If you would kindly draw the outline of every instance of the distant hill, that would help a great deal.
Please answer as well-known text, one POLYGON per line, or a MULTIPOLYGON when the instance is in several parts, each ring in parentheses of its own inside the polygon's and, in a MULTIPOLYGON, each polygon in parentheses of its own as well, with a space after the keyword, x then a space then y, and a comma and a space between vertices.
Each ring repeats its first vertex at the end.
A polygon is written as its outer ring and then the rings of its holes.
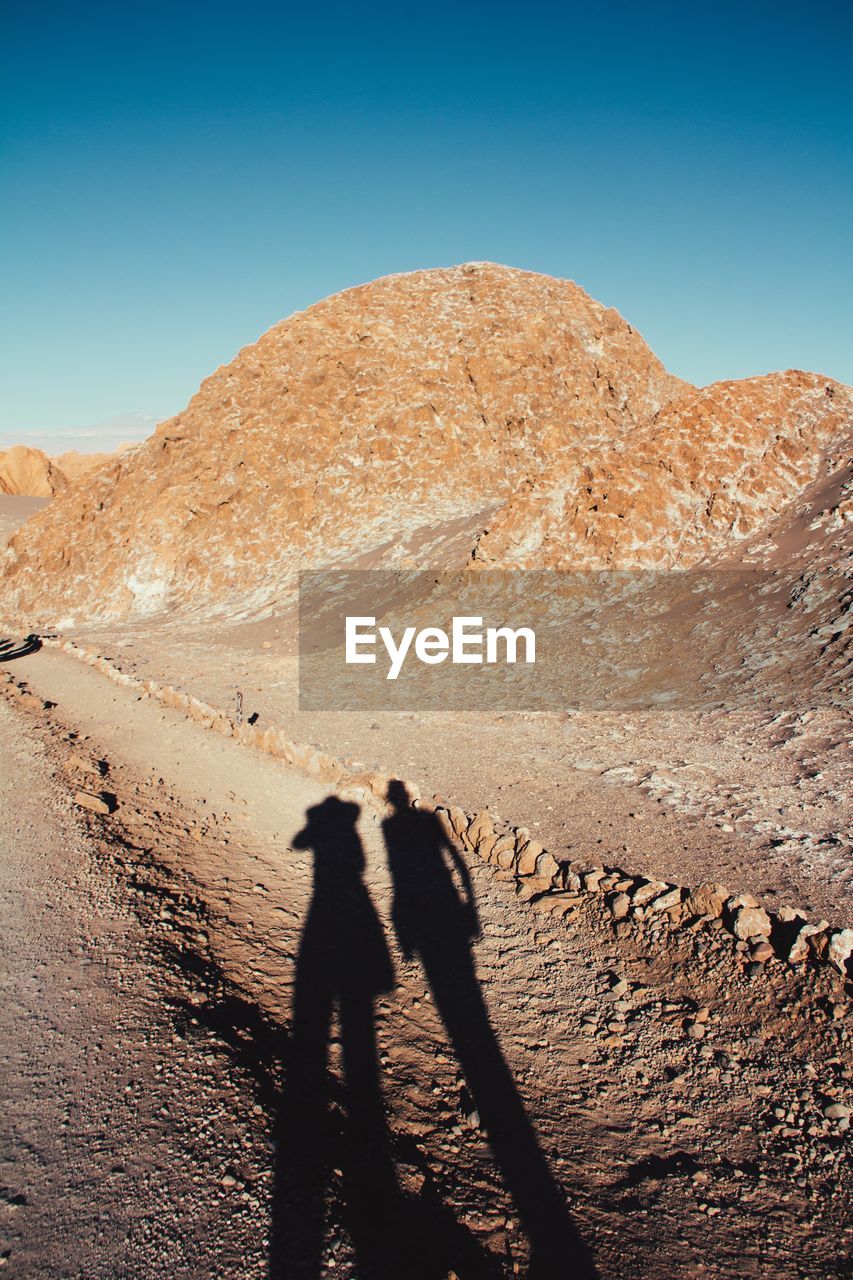
POLYGON ((68 486, 68 477, 43 451, 25 446, 15 446, 4 452, 0 452, 0 494, 50 498, 68 486))
POLYGON ((129 442, 136 443, 145 439, 153 433, 158 421, 150 415, 138 411, 115 416, 87 426, 52 429, 40 431, 15 432, 11 439, 8 432, 0 432, 0 451, 13 445, 20 444, 39 449, 51 456, 58 455, 71 451, 87 455, 98 453, 111 453, 129 442))

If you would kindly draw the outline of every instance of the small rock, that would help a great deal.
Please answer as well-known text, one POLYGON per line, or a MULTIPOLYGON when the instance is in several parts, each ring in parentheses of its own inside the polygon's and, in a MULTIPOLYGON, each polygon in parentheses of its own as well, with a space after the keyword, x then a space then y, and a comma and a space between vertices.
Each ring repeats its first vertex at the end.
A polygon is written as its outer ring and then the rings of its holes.
POLYGON ((542 851, 537 857, 535 865, 535 874, 537 878, 544 880, 551 880, 559 869, 559 865, 552 855, 547 851, 542 851))
POLYGON ((829 938, 827 956, 829 963, 841 973, 846 976, 851 967, 850 962, 853 951, 853 929, 845 928, 832 933, 829 938))
POLYGON ((756 908, 760 905, 757 899, 752 895, 748 893, 742 893, 728 898, 727 906, 730 912, 734 912, 743 907, 752 908, 756 908))
POLYGON ((35 712, 42 712, 45 708, 45 704, 42 699, 31 693, 27 692, 22 692, 18 698, 18 703, 21 708, 35 712))
POLYGON ((100 776, 103 774, 104 770, 99 762, 97 763, 88 760, 77 754, 72 754, 64 763, 64 767, 67 772, 80 772, 100 776))
POLYGON ((612 894, 608 897, 607 904, 610 913, 614 920, 621 920, 626 917, 630 909, 631 903, 627 894, 622 892, 612 894))
POLYGON ((470 824, 467 832, 468 838, 473 847, 480 853, 484 842, 490 837, 494 837, 493 825, 488 811, 484 810, 475 815, 470 824))
POLYGON ((641 906, 646 904, 663 893, 669 890, 671 886, 662 881, 643 879, 631 895, 631 901, 634 906, 641 906))
POLYGON ((681 887, 675 886, 662 893, 653 899, 649 904, 649 910, 653 912, 663 912, 681 903, 681 887))
POLYGON ((823 1111, 824 1117, 832 1121, 838 1121, 849 1120, 851 1113, 851 1107, 843 1103, 837 1102, 833 1102, 825 1107, 823 1111))
POLYGON ((496 841, 491 850, 489 856, 489 861, 505 868, 513 864, 515 856, 515 843, 514 838, 508 835, 503 835, 496 841), (507 861, 504 855, 509 854, 509 858, 507 861))
POLYGON ((742 905, 733 908, 731 919, 731 930, 735 937, 741 940, 745 940, 759 935, 769 937, 772 926, 768 913, 758 906, 742 905))
POLYGON ((814 926, 810 926, 802 932, 807 934, 809 952, 822 962, 827 956, 829 945, 829 926, 827 921, 823 920, 814 926))
POLYGON ((808 959, 810 951, 810 939, 817 934, 823 934, 829 927, 828 921, 823 920, 813 925, 807 924, 802 916, 802 925, 791 940, 787 950, 787 958, 790 964, 802 963, 808 959))
POLYGON ((77 791, 74 797, 75 803, 84 808, 93 812, 108 815, 115 811, 116 805, 115 798, 108 793, 104 792, 93 794, 83 791, 77 791))
POLYGON ((685 904, 688 913, 695 916, 720 917, 729 896, 729 890, 724 886, 714 882, 706 882, 689 892, 685 904))
POLYGON ((507 870, 514 865, 516 856, 513 843, 493 850, 493 861, 502 869, 507 870))
POLYGON ((458 840, 466 847, 470 847, 470 842, 468 838, 468 829, 470 820, 467 814, 460 808, 456 806, 450 806, 448 812, 451 825, 454 833, 458 840))
POLYGON ((766 939, 762 939, 752 945, 750 951, 750 960, 760 963, 764 963, 773 958, 774 954, 774 950, 771 944, 766 939))
POLYGON ((537 860, 543 852, 543 846, 534 840, 528 840, 519 851, 516 867, 517 873, 522 876, 529 876, 536 874, 537 860))

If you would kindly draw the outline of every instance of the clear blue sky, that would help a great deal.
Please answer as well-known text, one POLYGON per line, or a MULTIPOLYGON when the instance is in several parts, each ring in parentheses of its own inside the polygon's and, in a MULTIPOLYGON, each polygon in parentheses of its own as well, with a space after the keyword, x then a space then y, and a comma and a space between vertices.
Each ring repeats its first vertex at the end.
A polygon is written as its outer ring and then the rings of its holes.
POLYGON ((132 410, 163 417, 181 408, 205 376, 280 318, 332 292, 391 272, 486 258, 574 279, 637 326, 671 370, 698 383, 792 366, 812 368, 853 383, 853 8, 841 3, 501 3, 457 5, 196 3, 39 3, 3 6, 2 300, 0 438, 88 423, 132 410))

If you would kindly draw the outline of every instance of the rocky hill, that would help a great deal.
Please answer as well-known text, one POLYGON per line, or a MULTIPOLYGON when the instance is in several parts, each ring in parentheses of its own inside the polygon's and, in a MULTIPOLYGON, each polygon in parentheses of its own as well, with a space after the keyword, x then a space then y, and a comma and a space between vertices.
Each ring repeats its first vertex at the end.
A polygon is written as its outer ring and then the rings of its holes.
POLYGON ((386 278, 328 299, 282 322, 205 381, 185 410, 138 447, 106 461, 27 524, 11 542, 3 566, 3 602, 49 620, 153 614, 164 611, 257 617, 287 599, 300 566, 464 566, 683 565, 724 554, 780 517, 800 493, 830 471, 853 422, 851 390, 816 375, 791 372, 698 390, 668 374, 634 328, 572 283, 486 263, 386 278))

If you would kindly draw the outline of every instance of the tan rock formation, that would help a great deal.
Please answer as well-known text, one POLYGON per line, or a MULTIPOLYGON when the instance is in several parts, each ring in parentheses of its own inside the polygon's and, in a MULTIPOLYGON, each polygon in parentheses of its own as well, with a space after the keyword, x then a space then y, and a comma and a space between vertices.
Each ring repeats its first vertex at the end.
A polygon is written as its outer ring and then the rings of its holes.
POLYGON ((803 488, 818 480, 823 456, 851 429, 851 391, 816 375, 789 373, 697 390, 669 375, 631 325, 572 283, 485 263, 385 278, 330 298, 280 323, 205 381, 186 409, 133 451, 107 461, 27 524, 12 540, 2 569, 5 601, 45 617, 102 617, 169 610, 249 617, 285 600, 299 567, 651 564, 688 564, 728 549, 780 513, 803 488))
POLYGON ((853 392, 819 375, 791 371, 741 381, 718 383, 673 401, 637 430, 611 444, 586 463, 579 456, 574 473, 544 476, 537 485, 525 485, 501 510, 479 542, 474 559, 481 564, 499 567, 688 567, 731 549, 766 526, 818 478, 825 456, 847 448, 853 426, 853 392))
POLYGON ((52 497, 67 487, 68 479, 64 472, 41 450, 20 445, 0 453, 0 493, 33 497, 52 497))

